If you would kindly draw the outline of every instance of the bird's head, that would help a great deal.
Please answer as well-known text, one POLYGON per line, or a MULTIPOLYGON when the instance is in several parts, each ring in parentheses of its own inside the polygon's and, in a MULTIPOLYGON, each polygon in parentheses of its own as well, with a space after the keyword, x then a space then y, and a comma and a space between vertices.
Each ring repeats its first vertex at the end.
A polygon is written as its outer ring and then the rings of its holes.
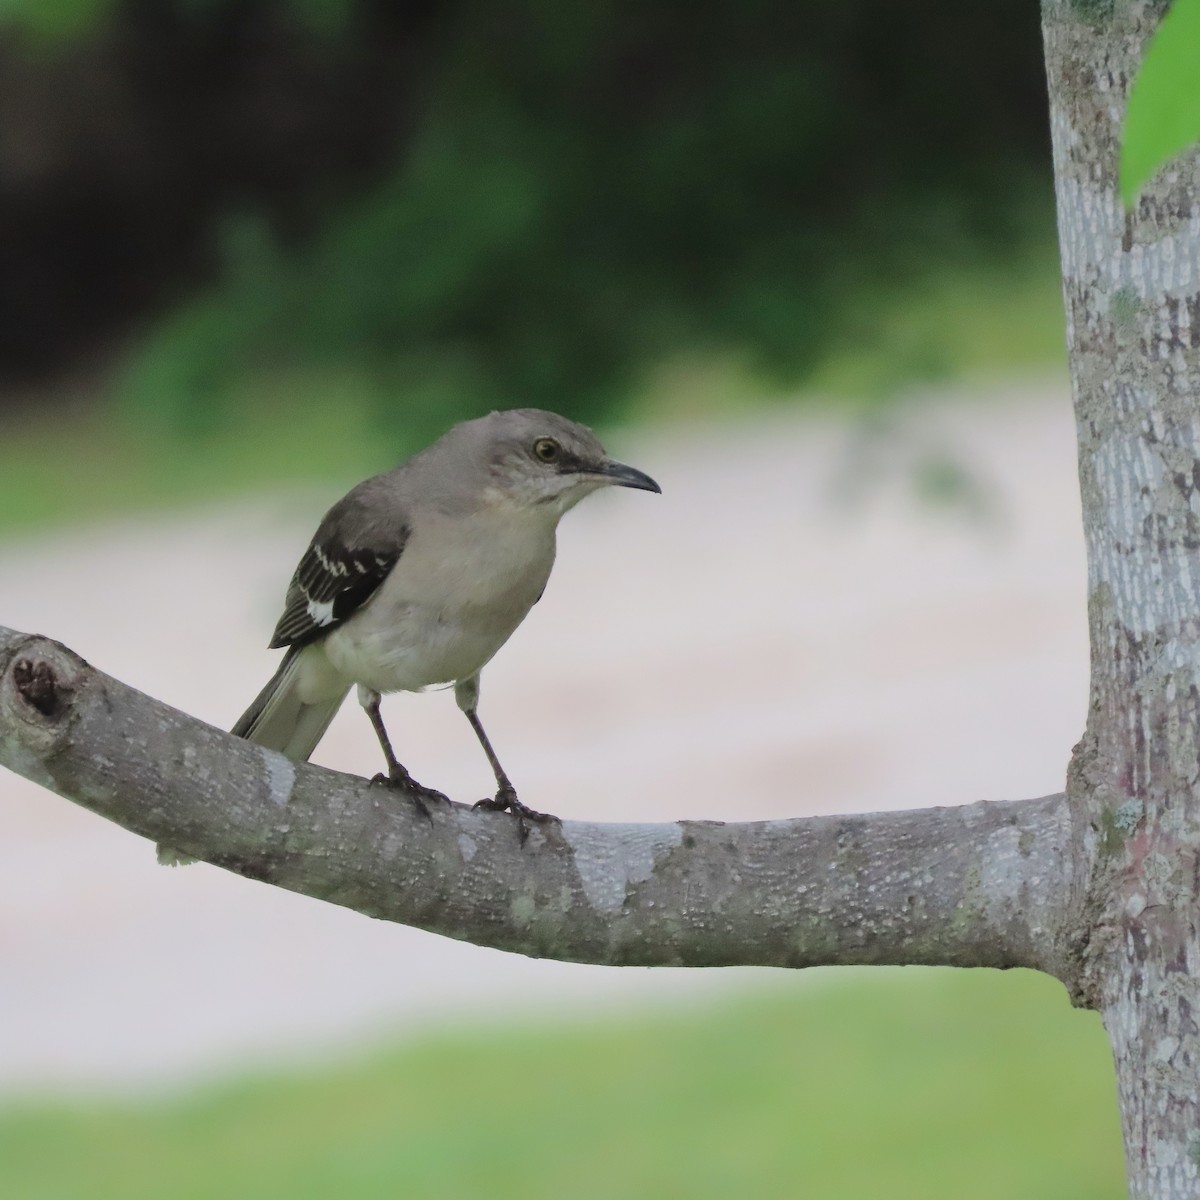
POLYGON ((543 507, 559 516, 588 494, 605 486, 621 486, 661 493, 659 485, 645 473, 610 458, 590 429, 551 412, 531 408, 496 412, 475 422, 493 491, 497 499, 514 505, 543 507))

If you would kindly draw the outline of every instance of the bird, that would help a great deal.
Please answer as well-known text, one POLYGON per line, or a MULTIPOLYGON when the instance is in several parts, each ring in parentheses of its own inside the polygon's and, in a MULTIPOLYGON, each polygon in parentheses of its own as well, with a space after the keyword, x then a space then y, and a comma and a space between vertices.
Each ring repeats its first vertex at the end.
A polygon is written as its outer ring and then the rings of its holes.
POLYGON ((564 514, 591 493, 610 485, 661 493, 658 483, 644 472, 610 458, 591 429, 553 412, 523 407, 460 422, 410 459, 357 485, 327 511, 291 579, 270 647, 286 649, 279 668, 236 724, 231 733, 300 761, 309 759, 352 687, 375 731, 388 769, 373 779, 407 794, 426 816, 429 802, 447 800, 443 793, 418 783, 396 757, 380 711, 381 696, 450 685, 494 773, 497 792, 475 806, 516 815, 525 841, 527 821, 556 820, 523 804, 491 745, 478 714, 480 674, 543 595, 555 560, 557 527, 564 514))

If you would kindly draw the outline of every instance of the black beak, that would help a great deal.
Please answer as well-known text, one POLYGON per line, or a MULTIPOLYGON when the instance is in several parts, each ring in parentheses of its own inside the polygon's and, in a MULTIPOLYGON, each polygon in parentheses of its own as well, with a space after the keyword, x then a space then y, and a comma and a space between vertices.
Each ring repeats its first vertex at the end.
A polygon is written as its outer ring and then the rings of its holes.
POLYGON ((630 466, 611 460, 606 460, 594 469, 594 474, 604 477, 614 485, 644 490, 659 494, 663 491, 656 481, 646 474, 630 466))

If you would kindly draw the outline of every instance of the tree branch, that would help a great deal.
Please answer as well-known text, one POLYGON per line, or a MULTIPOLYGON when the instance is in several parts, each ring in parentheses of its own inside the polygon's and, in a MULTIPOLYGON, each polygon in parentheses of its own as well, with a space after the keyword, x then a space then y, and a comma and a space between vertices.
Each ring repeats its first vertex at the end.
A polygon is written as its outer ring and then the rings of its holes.
POLYGON ((357 778, 289 760, 220 731, 106 676, 57 643, 0 628, 0 764, 135 832, 232 871, 362 912, 475 943, 536 956, 614 965, 714 965, 921 964, 1039 968, 1070 980, 1075 956, 1063 932, 1070 888, 1069 822, 1064 797, 901 812, 746 823, 600 824, 570 821, 534 828, 523 847, 512 817, 453 805, 423 817, 405 797, 357 778))

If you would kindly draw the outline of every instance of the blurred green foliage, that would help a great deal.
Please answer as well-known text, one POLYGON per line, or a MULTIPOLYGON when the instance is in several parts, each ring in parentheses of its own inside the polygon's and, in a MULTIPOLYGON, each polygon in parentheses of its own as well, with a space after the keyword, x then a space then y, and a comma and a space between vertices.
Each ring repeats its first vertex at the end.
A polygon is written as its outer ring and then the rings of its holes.
MULTIPOLYGON (((19 28, 29 35, 49 43, 83 36, 128 7, 128 0, 0 0, 0 24, 19 28)), ((286 0, 288 7, 302 20, 319 30, 331 30, 343 25, 353 12, 354 0, 286 0)), ((174 0, 175 5, 184 11, 199 12, 232 8, 236 0, 174 0)), ((165 6, 171 5, 173 0, 165 0, 165 6)))
POLYGON ((0 527, 78 515, 85 493, 90 514, 321 474, 345 480, 397 459, 464 417, 503 405, 542 404, 603 426, 645 413, 674 415, 808 393, 880 404, 917 385, 1063 360, 1037 6, 916 0, 900 8, 869 0, 806 8, 776 0, 667 0, 650 7, 620 0, 565 7, 545 0, 409 0, 0 0, 0 54, 16 100, 0 117, 0 178, 0 212, 11 231, 0 276, 0 527), (109 407, 93 409, 96 379, 111 378, 119 361, 109 407), (59 382, 67 379, 85 400, 69 411, 59 382))
MULTIPOLYGON (((243 378, 228 392, 229 404, 183 409, 171 425, 158 420, 118 422, 102 407, 10 420, 0 440, 0 536, 60 523, 181 505, 282 485, 317 485, 333 494, 422 446, 422 431, 408 428, 381 438, 378 413, 400 402, 369 367, 346 363, 320 369, 281 369, 243 378)), ((973 386, 1016 374, 1066 369, 1058 261, 1052 244, 1007 261, 944 271, 915 288, 881 289, 860 303, 858 317, 872 334, 860 341, 851 329, 828 346, 809 377, 808 403, 832 403, 864 422, 864 432, 889 436, 890 399, 921 380, 973 386)), ((687 355, 662 362, 633 394, 630 407, 643 421, 664 422, 737 412, 792 396, 763 390, 736 357, 708 358, 687 355)), ((162 378, 163 395, 170 395, 170 378, 162 378)))
MULTIPOLYGON (((868 0, 812 8, 770 0, 643 4, 620 0, 566 6, 545 0, 464 0, 450 7, 433 46, 438 62, 394 171, 356 200, 336 206, 313 237, 284 246, 256 213, 228 214, 221 227, 222 267, 213 286, 157 323, 133 354, 119 389, 136 418, 191 435, 233 420, 264 375, 352 370, 369 380, 377 427, 394 440, 424 440, 453 420, 498 406, 544 405, 589 421, 621 411, 655 364, 684 352, 735 356, 764 387, 779 388, 812 376, 833 343, 870 345, 872 296, 918 286, 951 268, 1003 263, 1049 241, 1053 223, 1036 8, 1017 18, 1002 0, 961 7, 930 0, 897 9, 868 0)), ((909 361, 899 371, 907 380, 927 374, 927 364, 909 361)))
POLYGON ((108 14, 115 0, 0 0, 0 23, 18 27, 37 38, 52 40, 70 36, 77 36, 108 14))
POLYGON ((1098 1016, 1072 1010, 1059 983, 1029 972, 875 969, 787 980, 752 997, 640 1016, 448 1034, 346 1067, 255 1079, 168 1101, 40 1106, 0 1113, 0 1194, 27 1200, 160 1200, 260 1200, 505 1199, 585 1200, 809 1196, 856 1200, 1121 1200, 1125 1193, 1112 1064, 1098 1016))

